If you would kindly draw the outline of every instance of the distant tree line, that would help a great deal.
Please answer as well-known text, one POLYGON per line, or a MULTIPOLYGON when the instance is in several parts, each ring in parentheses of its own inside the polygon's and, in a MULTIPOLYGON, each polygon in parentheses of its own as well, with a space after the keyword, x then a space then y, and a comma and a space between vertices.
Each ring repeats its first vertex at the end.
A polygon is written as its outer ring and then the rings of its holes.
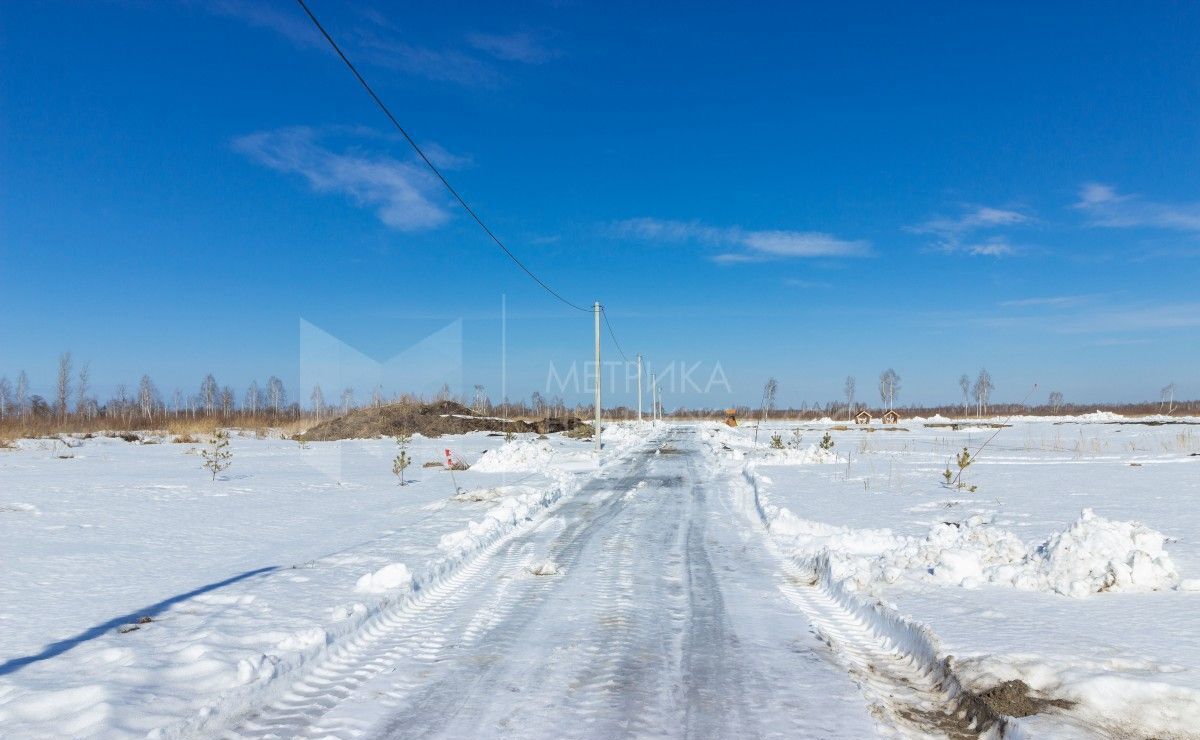
MULTIPOLYGON (((61 431, 150 428, 181 420, 202 421, 216 425, 266 426, 304 420, 315 422, 359 408, 357 389, 350 387, 326 390, 317 384, 308 392, 306 403, 291 395, 280 377, 271 374, 261 386, 255 379, 240 393, 230 386, 220 384, 212 373, 206 374, 192 391, 176 387, 165 395, 149 375, 144 373, 135 385, 118 384, 106 400, 95 394, 88 363, 76 364, 70 351, 59 356, 57 372, 49 397, 33 392, 26 371, 17 372, 14 381, 0 375, 0 427, 12 436, 11 431, 61 431)), ((878 385, 880 405, 874 410, 857 401, 857 382, 854 376, 845 377, 842 400, 804 402, 798 407, 776 408, 777 380, 769 379, 757 408, 739 404, 734 411, 744 419, 755 415, 777 419, 851 418, 859 409, 881 412, 893 408, 908 416, 971 416, 1022 414, 1047 415, 1072 414, 1101 410, 1127 414, 1190 414, 1200 411, 1200 402, 1177 400, 1174 382, 1161 389, 1159 402, 1116 404, 1101 402, 1067 403, 1061 391, 1051 390, 1043 403, 992 403, 995 384, 986 368, 980 368, 973 381, 965 372, 956 380, 960 404, 898 406, 902 378, 892 367, 880 373, 878 385)), ((589 418, 594 412, 590 404, 568 405, 559 395, 548 398, 535 391, 527 399, 491 401, 485 386, 476 384, 469 395, 456 396, 446 384, 430 400, 406 393, 389 395, 378 385, 366 391, 367 405, 375 409, 388 404, 455 401, 478 415, 526 418, 566 417, 589 418)), ((679 406, 665 414, 673 418, 723 418, 727 407, 679 406)), ((636 419, 636 407, 622 405, 604 408, 604 415, 613 419, 636 419)))

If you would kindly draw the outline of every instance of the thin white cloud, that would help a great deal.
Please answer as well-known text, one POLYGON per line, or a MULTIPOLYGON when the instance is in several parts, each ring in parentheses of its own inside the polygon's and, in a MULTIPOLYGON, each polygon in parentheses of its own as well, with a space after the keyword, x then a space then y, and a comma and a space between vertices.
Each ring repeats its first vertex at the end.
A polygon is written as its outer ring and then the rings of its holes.
POLYGON ((1104 334, 1109 335, 1136 334, 1140 332, 1173 331, 1200 329, 1200 303, 1194 302, 1109 304, 1105 305, 1029 305, 1049 310, 1006 315, 983 316, 968 320, 980 325, 995 329, 1012 329, 1064 334, 1104 334), (1077 310, 1060 310, 1069 307, 1077 310))
MULTIPOLYGON (((422 46, 402 39, 397 28, 386 16, 373 9, 354 9, 354 20, 331 30, 352 59, 365 64, 439 82, 449 82, 469 87, 493 87, 504 81, 504 75, 493 64, 465 48, 422 46)), ((239 21, 249 26, 273 31, 300 48, 329 51, 327 43, 298 9, 293 12, 275 4, 242 0, 213 0, 209 2, 196 2, 197 6, 213 14, 239 21)), ((481 34, 481 39, 491 39, 492 50, 471 45, 497 59, 504 60, 523 55, 527 57, 537 54, 539 48, 532 37, 523 42, 520 35, 487 37, 481 34)))
POLYGON ((355 39, 358 56, 368 63, 381 68, 421 77, 438 82, 450 82, 466 86, 495 86, 504 80, 503 75, 489 63, 456 49, 450 48, 441 49, 410 44, 371 28, 359 31, 355 39))
POLYGON ((1200 232, 1200 202, 1170 204, 1150 201, 1136 195, 1120 194, 1111 186, 1099 183, 1086 183, 1081 187, 1079 199, 1072 207, 1085 213, 1092 225, 1113 228, 1145 227, 1177 231, 1200 232))
POLYGON ((316 131, 304 126, 244 135, 234 140, 234 148, 258 163, 277 171, 301 175, 316 192, 345 194, 359 205, 373 208, 382 223, 398 230, 415 231, 434 228, 448 221, 449 213, 437 202, 440 194, 431 175, 416 163, 401 161, 382 155, 371 155, 350 151, 334 151, 322 145, 316 131))
POLYGON ((783 281, 785 285, 803 289, 822 289, 833 288, 832 284, 827 282, 815 281, 793 278, 788 278, 783 281))
POLYGON ((994 233, 1000 229, 1031 224, 1033 218, 1019 211, 987 206, 972 206, 956 217, 937 217, 908 228, 913 233, 931 235, 937 239, 929 248, 934 251, 950 254, 957 253, 978 256, 1004 257, 1016 254, 1021 250, 1010 243, 1006 236, 994 233))
POLYGON ((555 57, 557 53, 547 48, 531 33, 522 31, 508 34, 473 33, 467 35, 467 42, 475 48, 503 61, 515 61, 530 64, 538 64, 543 63, 555 57))
POLYGON ((212 0, 208 2, 199 2, 199 6, 216 15, 233 18, 253 27, 266 29, 276 32, 298 46, 304 48, 326 48, 326 43, 312 24, 303 15, 272 4, 242 0, 212 0))
POLYGON ((739 227, 716 227, 696 221, 681 221, 650 218, 635 218, 613 223, 612 233, 618 237, 652 241, 696 244, 727 249, 709 257, 715 262, 728 264, 796 258, 831 257, 863 257, 872 254, 868 241, 842 239, 826 233, 785 230, 746 230, 739 227))
POLYGON ((1028 307, 1070 307, 1090 302, 1102 296, 1102 294, 1085 294, 1080 295, 1050 296, 1008 300, 1001 302, 1000 306, 1021 308, 1028 307))

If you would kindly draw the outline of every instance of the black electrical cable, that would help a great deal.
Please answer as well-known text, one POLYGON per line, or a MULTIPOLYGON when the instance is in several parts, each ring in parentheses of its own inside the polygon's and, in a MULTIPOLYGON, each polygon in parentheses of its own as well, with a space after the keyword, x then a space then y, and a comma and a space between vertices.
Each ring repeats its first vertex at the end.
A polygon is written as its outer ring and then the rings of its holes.
POLYGON ((462 207, 490 238, 515 264, 544 289, 561 302, 574 309, 585 312, 593 310, 573 303, 565 298, 530 270, 494 233, 449 182, 399 122, 308 7, 304 0, 297 0, 298 4, 376 104, 417 154, 462 207))
POLYGON ((605 324, 612 340, 623 360, 628 364, 629 360, 621 348, 611 324, 609 321, 606 309, 602 305, 601 311, 605 324))

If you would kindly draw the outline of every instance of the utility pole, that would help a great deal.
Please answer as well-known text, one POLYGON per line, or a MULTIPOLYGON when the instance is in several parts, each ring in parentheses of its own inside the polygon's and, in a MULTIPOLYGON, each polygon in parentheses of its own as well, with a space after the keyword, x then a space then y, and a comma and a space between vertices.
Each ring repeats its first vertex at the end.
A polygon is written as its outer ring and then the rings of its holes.
POLYGON ((651 412, 653 421, 657 419, 657 386, 655 378, 657 377, 652 372, 650 375, 652 395, 652 405, 651 412))
POLYGON ((600 336, 601 306, 597 300, 594 304, 595 348, 595 395, 594 399, 595 409, 594 437, 595 441, 595 451, 599 457, 601 450, 601 353, 600 336))
POLYGON ((637 356, 637 418, 640 423, 642 420, 642 357, 640 353, 637 356))

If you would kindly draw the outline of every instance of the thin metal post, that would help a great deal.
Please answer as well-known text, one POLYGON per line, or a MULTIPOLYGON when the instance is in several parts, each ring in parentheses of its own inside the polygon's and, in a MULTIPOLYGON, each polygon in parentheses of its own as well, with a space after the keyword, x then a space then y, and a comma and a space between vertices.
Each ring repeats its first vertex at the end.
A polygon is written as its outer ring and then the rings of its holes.
POLYGON ((637 356, 637 418, 640 423, 642 420, 642 357, 640 353, 637 356))
POLYGON ((594 430, 595 450, 598 456, 601 451, 601 353, 600 336, 601 306, 597 300, 594 304, 595 348, 595 417, 594 430))

